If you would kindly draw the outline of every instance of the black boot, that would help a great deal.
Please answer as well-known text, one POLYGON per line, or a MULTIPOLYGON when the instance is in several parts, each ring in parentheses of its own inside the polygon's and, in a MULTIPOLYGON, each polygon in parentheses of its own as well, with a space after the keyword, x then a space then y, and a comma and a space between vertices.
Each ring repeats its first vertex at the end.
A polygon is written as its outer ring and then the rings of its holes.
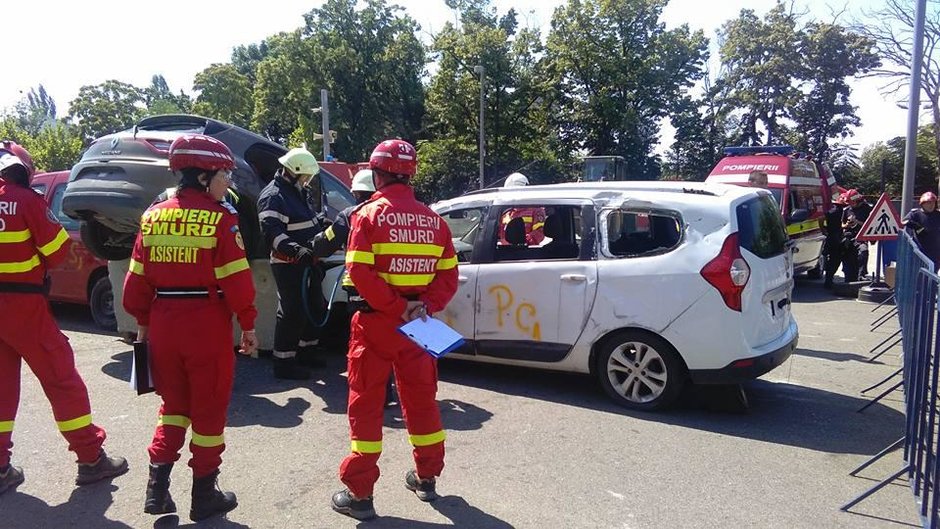
POLYGON ((174 463, 164 463, 162 464, 151 464, 149 468, 149 478, 146 493, 145 507, 144 512, 150 514, 160 514, 175 513, 177 509, 169 491, 170 481, 170 476, 174 463))
POLYGON ((297 360, 299 365, 307 368, 316 369, 327 367, 323 358, 324 352, 322 348, 317 345, 312 345, 310 346, 301 346, 298 351, 297 360))
POLYGON ((298 364, 296 357, 286 358, 279 358, 275 357, 273 360, 273 369, 275 378, 287 380, 305 380, 309 379, 311 375, 309 370, 298 364))
POLYGON ((371 497, 360 499, 355 498, 350 491, 348 489, 338 492, 333 495, 331 499, 331 506, 333 510, 339 513, 347 515, 358 520, 368 520, 377 516, 373 504, 373 498, 371 497))
POLYGON ((220 490, 217 483, 218 469, 211 474, 200 478, 194 477, 193 481, 190 520, 199 521, 217 514, 223 514, 231 511, 237 507, 237 500, 234 493, 220 490))
POLYGON ((76 480, 76 485, 86 485, 124 474, 128 471, 128 465, 126 459, 119 457, 108 457, 103 449, 95 463, 78 463, 78 474, 76 480))
POLYGON ((436 491, 436 479, 432 477, 427 479, 420 479, 415 470, 411 470, 406 473, 405 482, 405 487, 415 493, 418 498, 422 501, 428 502, 433 501, 438 498, 436 491))
POLYGON ((21 468, 7 464, 5 468, 0 469, 0 495, 9 490, 13 490, 25 480, 24 474, 21 468))

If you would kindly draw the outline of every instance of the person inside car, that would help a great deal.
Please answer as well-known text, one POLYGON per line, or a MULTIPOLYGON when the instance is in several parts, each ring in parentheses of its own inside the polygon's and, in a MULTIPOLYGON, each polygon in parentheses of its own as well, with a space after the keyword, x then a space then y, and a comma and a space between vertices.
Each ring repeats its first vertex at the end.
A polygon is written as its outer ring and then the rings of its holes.
MULTIPOLYGON (((545 208, 535 207, 526 207, 524 208, 510 208, 504 211, 500 220, 499 233, 499 245, 510 245, 516 243, 511 236, 508 240, 506 234, 507 227, 516 219, 521 219, 525 232, 525 245, 530 246, 538 246, 545 238, 544 228, 546 217, 545 208)), ((503 184, 504 188, 529 186, 529 180, 524 174, 516 172, 509 175, 503 184)), ((513 224, 519 224, 518 220, 513 224)))

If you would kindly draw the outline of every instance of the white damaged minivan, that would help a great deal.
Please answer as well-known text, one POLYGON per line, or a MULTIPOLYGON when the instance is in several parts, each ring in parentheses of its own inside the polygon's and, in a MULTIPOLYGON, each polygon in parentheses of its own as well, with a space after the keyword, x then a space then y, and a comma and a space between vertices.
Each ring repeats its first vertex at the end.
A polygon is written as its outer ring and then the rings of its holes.
POLYGON ((485 362, 593 374, 615 402, 633 409, 658 410, 674 402, 686 383, 733 383, 757 377, 782 364, 796 348, 799 332, 790 307, 793 285, 793 264, 786 230, 775 202, 767 190, 719 184, 676 182, 599 182, 491 189, 474 192, 432 206, 450 225, 459 259, 459 291, 439 317, 462 333, 468 344, 448 357, 485 362))

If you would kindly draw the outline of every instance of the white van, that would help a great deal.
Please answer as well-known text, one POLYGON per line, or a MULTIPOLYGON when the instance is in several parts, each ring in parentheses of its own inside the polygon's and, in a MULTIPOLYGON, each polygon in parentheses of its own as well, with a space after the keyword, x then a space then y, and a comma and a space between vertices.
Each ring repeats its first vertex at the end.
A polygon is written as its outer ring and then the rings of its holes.
POLYGON ((784 362, 797 346, 798 329, 790 309, 793 269, 786 230, 777 205, 767 190, 717 184, 666 182, 585 182, 573 184, 503 188, 478 191, 431 206, 450 224, 459 258, 459 292, 439 316, 469 339, 465 348, 448 356, 469 360, 593 374, 615 402, 634 409, 659 409, 673 403, 686 383, 730 383, 758 377, 784 362), (526 225, 513 213, 541 209, 545 217, 542 235, 527 238, 526 225))

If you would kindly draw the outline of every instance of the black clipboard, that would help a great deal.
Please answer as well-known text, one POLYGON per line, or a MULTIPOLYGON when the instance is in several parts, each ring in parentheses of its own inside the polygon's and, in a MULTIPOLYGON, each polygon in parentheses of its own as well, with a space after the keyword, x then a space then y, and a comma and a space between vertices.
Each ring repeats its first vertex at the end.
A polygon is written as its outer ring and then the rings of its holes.
POLYGON ((150 393, 155 391, 152 380, 149 357, 149 350, 148 343, 144 341, 135 341, 133 344, 133 356, 132 369, 130 383, 132 389, 135 389, 138 395, 150 393))

